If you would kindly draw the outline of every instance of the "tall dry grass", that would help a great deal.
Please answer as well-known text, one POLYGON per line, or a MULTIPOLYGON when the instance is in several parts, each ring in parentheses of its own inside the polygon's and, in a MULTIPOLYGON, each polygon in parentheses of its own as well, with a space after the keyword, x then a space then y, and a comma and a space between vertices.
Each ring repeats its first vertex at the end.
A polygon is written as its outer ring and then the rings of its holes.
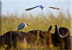
MULTIPOLYGON (((50 25, 54 26, 51 28, 53 28, 52 31, 53 33, 55 30, 54 31, 55 27, 54 25, 58 25, 58 27, 65 27, 69 29, 71 33, 71 14, 70 14, 68 10, 66 16, 61 10, 58 14, 57 12, 57 16, 54 16, 53 13, 45 14, 47 15, 41 14, 37 14, 34 18, 32 14, 28 15, 24 13, 20 16, 19 17, 17 13, 4 15, 2 17, 2 34, 3 34, 9 31, 17 31, 18 25, 23 22, 25 22, 30 23, 28 24, 31 25, 26 28, 19 31, 22 31, 27 32, 31 30, 40 30, 47 31, 50 25)), ((24 47, 27 47, 25 44, 24 47)), ((28 47, 30 47, 29 45, 28 47)), ((72 35, 72 34, 71 34, 71 35, 72 35)))
POLYGON ((20 31, 23 31, 26 32, 31 30, 43 30, 43 31, 47 31, 49 26, 52 25, 53 26, 52 32, 54 32, 54 25, 58 25, 58 27, 65 27, 68 28, 70 30, 72 29, 70 27, 72 26, 70 24, 71 24, 71 16, 68 10, 66 15, 61 10, 59 13, 57 13, 57 17, 53 15, 53 13, 47 14, 45 16, 44 14, 39 14, 34 17, 33 16, 31 13, 30 15, 27 15, 24 13, 19 17, 17 13, 14 13, 14 14, 7 14, 7 15, 4 15, 2 16, 2 34, 4 34, 5 32, 8 32, 8 31, 17 31, 18 26, 20 23, 25 22, 29 23, 30 26, 25 29, 24 29, 20 31), (67 17, 66 17, 67 16, 67 17))

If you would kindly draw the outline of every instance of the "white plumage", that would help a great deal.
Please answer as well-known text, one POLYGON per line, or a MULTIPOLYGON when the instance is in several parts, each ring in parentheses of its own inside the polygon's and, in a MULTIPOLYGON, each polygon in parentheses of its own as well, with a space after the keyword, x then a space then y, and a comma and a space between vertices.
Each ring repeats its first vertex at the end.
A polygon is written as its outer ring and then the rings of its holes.
POLYGON ((18 27, 17 31, 22 29, 28 26, 28 24, 24 22, 22 23, 18 26, 18 27))
POLYGON ((31 8, 25 9, 27 11, 31 10, 38 7, 42 9, 45 7, 47 7, 58 10, 60 9, 56 7, 52 7, 48 5, 37 5, 39 6, 35 6, 31 8))

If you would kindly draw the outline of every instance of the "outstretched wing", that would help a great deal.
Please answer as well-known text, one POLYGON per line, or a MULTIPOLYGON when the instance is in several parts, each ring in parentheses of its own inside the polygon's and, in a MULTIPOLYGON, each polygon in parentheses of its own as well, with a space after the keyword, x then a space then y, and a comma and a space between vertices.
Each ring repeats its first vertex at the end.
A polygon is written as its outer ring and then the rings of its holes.
POLYGON ((59 8, 55 7, 48 7, 54 9, 59 10, 59 8))
POLYGON ((28 11, 38 7, 42 9, 43 9, 43 6, 41 5, 40 5, 30 8, 24 10, 28 11))
POLYGON ((27 11, 31 10, 35 8, 38 8, 36 7, 31 7, 33 8, 24 9, 27 11))

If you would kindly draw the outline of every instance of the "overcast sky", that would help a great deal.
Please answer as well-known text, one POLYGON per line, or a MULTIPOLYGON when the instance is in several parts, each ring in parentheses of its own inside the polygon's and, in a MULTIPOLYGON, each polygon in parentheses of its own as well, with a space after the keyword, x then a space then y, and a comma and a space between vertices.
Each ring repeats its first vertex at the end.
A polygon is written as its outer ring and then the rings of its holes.
POLYGON ((59 11, 51 9, 46 7, 45 9, 44 7, 44 10, 39 9, 41 8, 37 8, 33 10, 26 12, 25 9, 28 8, 39 5, 47 5, 57 7, 59 7, 61 11, 62 11, 66 12, 68 8, 70 11, 71 7, 71 1, 69 0, 1 0, 2 4, 2 14, 4 15, 5 14, 6 15, 8 10, 9 14, 10 13, 18 12, 18 14, 22 14, 23 12, 35 14, 39 12, 40 13, 45 12, 45 13, 49 11, 54 12, 52 13, 57 13, 59 11))

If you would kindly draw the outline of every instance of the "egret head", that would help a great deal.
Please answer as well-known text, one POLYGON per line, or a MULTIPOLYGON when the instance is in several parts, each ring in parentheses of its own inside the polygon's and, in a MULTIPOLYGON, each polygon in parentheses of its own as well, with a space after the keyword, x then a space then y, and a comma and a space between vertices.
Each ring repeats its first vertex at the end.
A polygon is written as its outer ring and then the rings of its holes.
POLYGON ((31 26, 27 23, 26 24, 27 26, 31 26))

